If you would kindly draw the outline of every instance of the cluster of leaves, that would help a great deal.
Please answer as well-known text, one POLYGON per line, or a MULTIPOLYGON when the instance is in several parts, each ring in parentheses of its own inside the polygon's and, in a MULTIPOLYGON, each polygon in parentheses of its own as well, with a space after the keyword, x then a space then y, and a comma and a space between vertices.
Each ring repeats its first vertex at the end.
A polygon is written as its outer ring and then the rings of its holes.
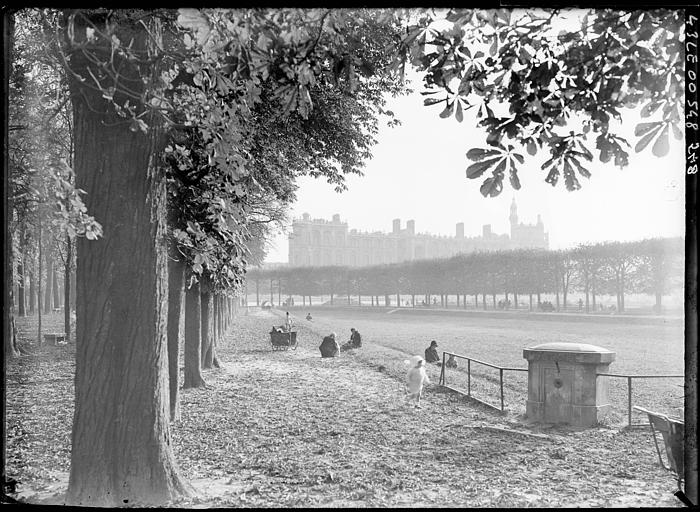
POLYGON ((183 122, 198 143, 169 146, 169 154, 176 157, 171 169, 199 171, 200 176, 189 180, 176 179, 177 187, 197 187, 196 194, 191 190, 172 191, 180 200, 194 200, 200 205, 189 208, 181 202, 172 202, 172 207, 179 210, 180 225, 174 231, 182 248, 187 248, 194 276, 206 269, 227 289, 235 281, 233 272, 220 280, 215 270, 223 254, 231 260, 230 270, 245 269, 246 255, 259 262, 266 235, 286 218, 286 207, 294 198, 296 177, 307 174, 325 178, 339 190, 345 189, 344 176, 351 173, 360 174, 375 139, 378 115, 394 115, 383 110, 385 92, 396 94, 402 90, 397 81, 375 73, 373 68, 389 61, 379 47, 389 45, 391 32, 378 24, 371 13, 365 12, 356 17, 330 10, 305 12, 297 10, 265 13, 264 21, 246 12, 197 11, 184 9, 179 11, 178 24, 194 33, 194 39, 185 34, 184 45, 195 53, 171 83, 175 91, 172 98, 181 98, 185 114, 183 122), (182 160, 182 150, 198 154, 193 168, 182 160), (218 41, 228 31, 225 56, 216 55, 218 41), (182 212, 208 211, 209 220, 219 218, 218 222, 209 222, 182 212), (236 250, 226 246, 216 253, 223 239, 239 245, 236 250), (301 32, 297 29, 302 18, 310 29, 301 32), (353 70, 356 65, 360 71, 358 77, 353 70), (342 58, 334 54, 343 49, 342 58), (343 31, 350 31, 338 41, 343 31))
POLYGON ((269 9, 259 10, 183 9, 147 11, 76 10, 64 13, 63 25, 68 42, 62 54, 69 78, 98 93, 133 130, 148 133, 163 129, 169 138, 165 159, 170 173, 171 227, 195 279, 205 271, 224 288, 237 287, 247 256, 265 249, 260 239, 285 218, 287 205, 294 199, 295 177, 306 174, 325 178, 339 190, 345 189, 344 174, 358 173, 369 155, 379 116, 394 117, 384 109, 384 93, 399 94, 401 85, 384 71, 392 59, 386 48, 399 42, 397 21, 381 16, 381 11, 344 11, 325 9, 269 9), (88 63, 83 69, 75 62, 88 63))
POLYGON ((682 139, 684 64, 681 44, 683 33, 683 11, 661 10, 630 11, 600 10, 560 11, 556 9, 536 10, 463 10, 451 9, 443 17, 427 11, 408 27, 402 41, 403 55, 425 75, 426 105, 445 105, 440 117, 447 118, 453 116, 461 122, 467 109, 476 108, 480 126, 486 128, 488 148, 467 153, 468 158, 477 161, 467 168, 467 177, 477 178, 487 171, 492 172, 480 189, 484 196, 496 196, 501 192, 505 171, 509 172, 511 187, 519 190, 518 167, 525 160, 512 151, 516 145, 534 156, 540 150, 547 150, 551 157, 541 166, 547 173, 546 182, 555 186, 562 174, 568 191, 580 188, 579 176, 588 178, 591 172, 585 167, 593 161, 593 152, 587 145, 594 143, 600 161, 623 167, 628 164, 629 142, 617 132, 611 120, 621 121, 621 110, 641 107, 641 117, 649 117, 658 111, 660 119, 639 124, 634 132, 638 139, 634 149, 638 153, 651 144, 654 156, 665 156, 669 150, 669 134, 682 139), (498 113, 500 106, 508 106, 507 113, 498 113), (558 131, 567 126, 568 134, 558 131), (444 98, 434 97, 442 92, 444 98))
POLYGON ((178 248, 189 264, 193 282, 205 274, 223 289, 236 289, 240 284, 241 268, 245 264, 241 248, 244 243, 244 213, 241 202, 230 200, 241 187, 221 173, 219 167, 202 160, 201 144, 193 134, 183 145, 174 143, 165 148, 164 159, 169 165, 169 203, 171 214, 172 235, 177 242, 178 248), (228 197, 228 202, 220 196, 228 197))
POLYGON ((8 195, 12 211, 10 226, 13 236, 14 261, 19 261, 25 251, 31 260, 37 252, 35 246, 39 237, 39 219, 52 235, 55 247, 49 246, 47 250, 62 252, 65 236, 72 240, 78 235, 94 240, 102 234, 102 227, 87 211, 81 197, 84 192, 76 188, 73 173, 69 164, 72 159, 72 120, 70 100, 61 67, 44 24, 46 13, 28 10, 15 13, 14 22, 11 74, 9 82, 8 153, 10 189, 8 195))

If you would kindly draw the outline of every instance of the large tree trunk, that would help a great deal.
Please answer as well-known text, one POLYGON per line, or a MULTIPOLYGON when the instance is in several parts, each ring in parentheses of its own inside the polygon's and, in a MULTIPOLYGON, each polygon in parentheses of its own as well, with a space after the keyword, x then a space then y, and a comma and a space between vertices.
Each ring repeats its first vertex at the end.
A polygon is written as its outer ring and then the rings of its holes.
POLYGON ((212 366, 216 368, 220 368, 220 364, 216 352, 216 348, 219 344, 222 336, 222 332, 220 320, 221 314, 220 299, 220 295, 214 295, 212 303, 213 310, 213 314, 211 318, 211 325, 212 339, 211 348, 212 366))
POLYGON ((53 308, 55 309, 60 307, 60 302, 59 283, 57 278, 56 265, 57 262, 54 262, 52 269, 52 282, 53 308))
POLYGON ((176 242, 171 240, 170 255, 168 262, 168 309, 167 344, 169 383, 169 408, 171 421, 179 420, 180 416, 179 405, 179 363, 180 341, 180 324, 182 297, 184 290, 184 280, 185 266, 183 258, 176 249, 176 242))
POLYGON ((38 282, 37 287, 37 309, 38 315, 37 338, 37 345, 41 346, 42 340, 42 254, 43 250, 42 237, 42 216, 41 207, 39 207, 39 211, 37 216, 38 230, 38 267, 37 278, 38 282))
POLYGON ((18 316, 22 317, 26 316, 25 284, 24 265, 23 260, 24 256, 22 253, 18 262, 17 269, 18 287, 17 302, 18 316))
POLYGON ((66 336, 66 342, 70 341, 71 333, 71 310, 70 306, 71 294, 70 292, 71 288, 71 272, 72 250, 72 242, 69 236, 66 234, 66 260, 64 268, 64 329, 66 336))
POLYGON ((71 272, 70 283, 70 287, 73 291, 73 294, 71 295, 70 304, 70 309, 74 311, 76 310, 76 294, 77 288, 76 273, 73 269, 71 272))
POLYGON ((184 388, 204 387, 206 384, 201 374, 201 301, 200 284, 196 283, 185 291, 185 354, 184 361, 185 365, 184 380, 184 388))
MULTIPOLYGON (((75 163, 76 187, 86 191, 85 201, 87 209, 103 226, 103 237, 95 242, 82 238, 77 241, 77 302, 75 407, 72 435, 71 466, 67 502, 81 505, 118 506, 137 504, 161 504, 189 491, 189 486, 181 479, 172 450, 168 412, 167 325, 167 256, 163 242, 165 235, 164 209, 166 200, 164 179, 157 167, 157 156, 160 146, 157 127, 151 126, 147 135, 129 129, 129 124, 114 113, 98 93, 71 80, 75 133, 75 163)), ((146 37, 143 31, 117 34, 122 41, 130 41, 132 52, 142 49, 146 37)), ((131 87, 137 87, 132 66, 123 62, 115 64, 131 87)), ((88 76, 86 62, 74 53, 71 64, 81 76, 88 76)), ((86 32, 84 25, 75 29, 76 37, 86 32)))
POLYGON ((35 313, 36 303, 36 298, 35 273, 31 269, 28 273, 29 283, 29 314, 32 315, 35 313))
MULTIPOLYGON (((12 322, 13 318, 11 290, 12 278, 12 241, 9 221, 11 212, 9 194, 3 193, 3 213, 4 217, 3 240, 4 253, 3 266, 4 283, 3 304, 3 326, 4 352, 7 359, 17 355, 12 341, 12 322)), ((7 44, 4 47, 4 57, 3 61, 4 73, 3 87, 5 91, 3 103, 5 113, 9 110, 9 80, 11 68, 10 63, 12 40, 14 33, 13 16, 7 16, 4 24, 4 39, 7 44)), ((9 191, 9 172, 3 172, 4 191, 9 191)), ((8 151, 3 151, 4 170, 9 168, 8 151)), ((8 148, 8 131, 4 129, 4 147, 8 148)))
POLYGON ((49 315, 52 311, 53 307, 52 303, 53 295, 53 259, 50 252, 50 248, 46 252, 46 284, 44 298, 44 313, 49 315))
POLYGON ((202 342, 201 353, 201 368, 208 369, 212 368, 213 362, 213 341, 211 325, 211 318, 213 315, 213 297, 207 286, 203 284, 200 290, 201 298, 201 338, 202 342))

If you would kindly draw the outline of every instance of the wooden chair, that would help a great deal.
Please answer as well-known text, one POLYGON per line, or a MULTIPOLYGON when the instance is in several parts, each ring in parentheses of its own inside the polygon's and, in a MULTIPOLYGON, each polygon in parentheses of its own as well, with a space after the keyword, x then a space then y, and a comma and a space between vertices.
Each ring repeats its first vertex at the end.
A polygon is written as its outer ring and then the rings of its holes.
POLYGON ((635 406, 634 409, 646 414, 648 417, 659 461, 663 468, 675 474, 679 490, 683 481, 684 467, 683 463, 684 445, 684 422, 679 419, 670 418, 665 415, 647 410, 641 407, 635 406), (659 445, 659 434, 665 447, 666 457, 666 462, 664 462, 659 445))

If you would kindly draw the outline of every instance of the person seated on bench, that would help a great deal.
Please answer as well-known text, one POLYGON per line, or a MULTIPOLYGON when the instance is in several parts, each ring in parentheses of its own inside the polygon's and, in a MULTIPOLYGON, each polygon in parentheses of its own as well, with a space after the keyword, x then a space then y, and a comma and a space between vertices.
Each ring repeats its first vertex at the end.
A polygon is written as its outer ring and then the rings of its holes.
POLYGON ((351 328, 351 337, 349 341, 344 344, 341 348, 342 351, 358 348, 362 347, 361 337, 360 333, 355 328, 351 328))
POLYGON ((322 358, 332 357, 336 357, 339 353, 340 349, 337 342, 335 333, 331 333, 330 335, 324 337, 322 342, 319 348, 321 352, 322 358))
POLYGON ((445 364, 447 366, 445 367, 453 368, 457 368, 457 363, 454 355, 450 355, 448 359, 445 364))
POLYGON ((441 361, 437 351, 437 342, 434 340, 432 340, 430 345, 425 351, 425 359, 426 363, 435 363, 441 361))

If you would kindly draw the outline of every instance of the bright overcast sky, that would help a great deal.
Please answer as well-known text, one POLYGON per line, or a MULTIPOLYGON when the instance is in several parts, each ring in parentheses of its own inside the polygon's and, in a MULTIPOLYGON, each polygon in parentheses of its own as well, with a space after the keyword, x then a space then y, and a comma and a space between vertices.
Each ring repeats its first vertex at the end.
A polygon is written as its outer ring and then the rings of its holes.
MULTIPOLYGON (((670 153, 664 158, 653 157, 649 146, 639 155, 631 148, 628 168, 620 169, 611 163, 603 164, 596 159, 590 167, 593 176, 588 180, 581 178, 582 189, 574 192, 566 191, 562 177, 555 188, 543 182, 546 175, 540 168, 544 156, 541 152, 526 161, 520 173, 522 188, 514 192, 506 178, 503 192, 497 198, 484 198, 478 190, 485 176, 472 180, 466 178, 467 152, 471 147, 485 147, 485 132, 476 125, 473 109, 466 114, 461 124, 453 118, 439 119, 440 106, 424 107, 420 81, 414 79, 411 85, 415 92, 407 96, 391 99, 388 106, 402 122, 401 127, 389 128, 382 124, 372 159, 367 162, 364 177, 351 176, 347 179, 348 191, 339 194, 323 179, 303 178, 299 180, 298 201, 292 206, 292 217, 299 217, 306 212, 313 218, 329 219, 337 213, 350 229, 390 232, 393 218, 399 218, 404 229, 406 220, 415 219, 415 231, 454 236, 456 223, 465 222, 465 236, 479 236, 484 224, 491 224, 493 233, 509 234, 509 206, 515 196, 520 222, 534 223, 540 213, 550 241, 550 248, 566 248, 582 243, 614 240, 629 241, 651 237, 684 236, 684 181, 683 142, 671 138, 670 153)), ((288 262, 288 235, 281 234, 274 238, 266 262, 288 262)), ((636 142, 632 132, 639 119, 635 112, 629 112, 621 130, 633 147, 636 142)))

